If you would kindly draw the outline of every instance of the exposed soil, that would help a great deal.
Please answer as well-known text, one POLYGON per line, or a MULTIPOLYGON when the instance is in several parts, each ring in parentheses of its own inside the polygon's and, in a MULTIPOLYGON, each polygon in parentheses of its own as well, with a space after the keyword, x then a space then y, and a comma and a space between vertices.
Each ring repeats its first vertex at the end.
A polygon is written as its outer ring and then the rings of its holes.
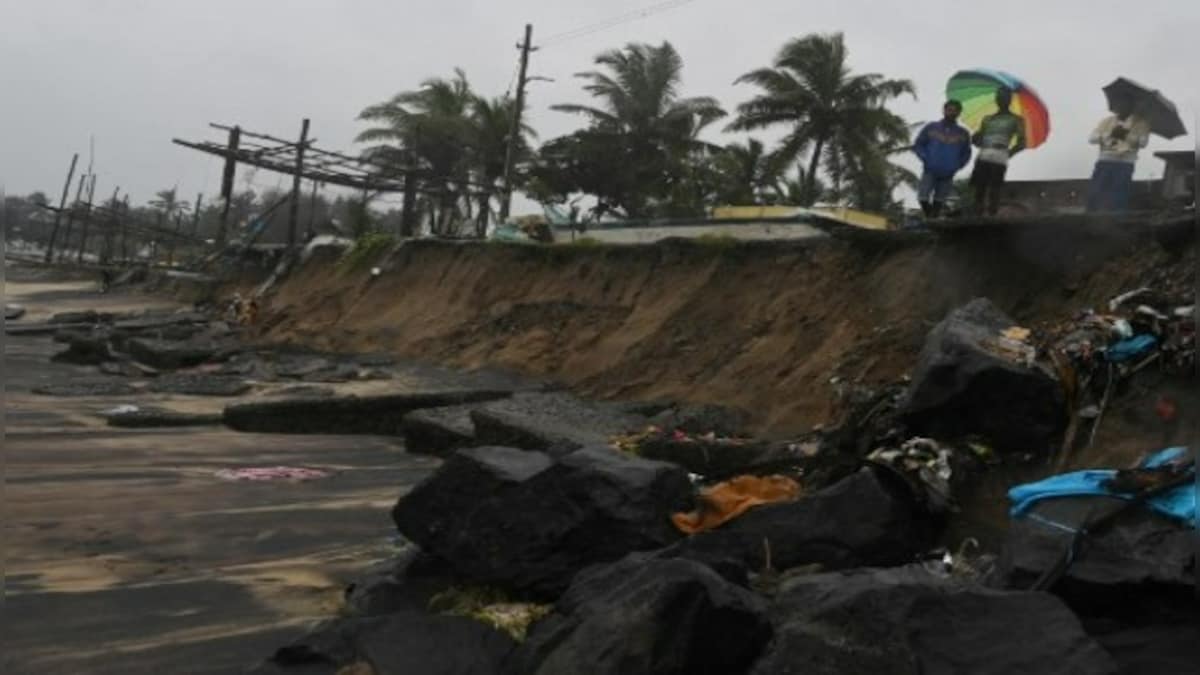
POLYGON ((328 256, 314 258, 279 289, 264 309, 258 330, 261 339, 341 351, 386 351, 469 369, 496 365, 554 379, 589 397, 634 400, 674 400, 735 406, 750 412, 758 432, 785 436, 835 422, 845 413, 848 393, 897 380, 912 367, 928 330, 953 307, 985 295, 1022 324, 1037 329, 1067 320, 1078 310, 1100 306, 1116 294, 1155 281, 1156 276, 1180 277, 1194 264, 1194 245, 1175 258, 1145 233, 1096 229, 1028 228, 1004 231, 977 231, 937 239, 890 243, 826 240, 729 245, 675 242, 643 247, 462 245, 421 242, 404 246, 380 263, 383 276, 339 270, 328 256))

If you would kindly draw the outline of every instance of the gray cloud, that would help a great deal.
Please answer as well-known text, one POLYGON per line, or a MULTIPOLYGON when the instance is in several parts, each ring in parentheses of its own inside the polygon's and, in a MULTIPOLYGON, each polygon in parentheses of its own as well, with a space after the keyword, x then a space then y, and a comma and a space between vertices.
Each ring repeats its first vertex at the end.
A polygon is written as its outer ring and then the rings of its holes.
MULTIPOLYGON (((155 190, 178 184, 184 193, 215 192, 219 185, 219 161, 170 144, 171 137, 208 137, 208 121, 224 121, 282 136, 297 135, 302 117, 312 117, 313 133, 326 148, 349 149, 360 126, 354 119, 360 108, 462 66, 479 92, 501 95, 512 82, 518 40, 526 20, 535 24, 535 40, 651 4, 650 0, 623 0, 601 3, 566 0, 399 2, 383 0, 261 0, 254 2, 227 0, 51 0, 9 3, 0 22, 1 129, 0 180, 9 193, 58 190, 72 152, 87 153, 89 135, 95 135, 99 193, 108 194, 117 183, 142 202, 155 190)), ((1085 138, 1106 109, 1099 87, 1121 74, 1160 88, 1178 103, 1190 129, 1200 108, 1194 41, 1200 21, 1200 4, 1192 0, 1147 0, 1137 3, 1102 0, 1009 0, 1001 5, 914 0, 902 3, 859 0, 833 2, 697 0, 683 7, 540 50, 533 57, 530 73, 556 79, 530 85, 531 122, 545 140, 575 128, 581 121, 547 109, 550 104, 584 99, 573 73, 589 68, 594 54, 630 41, 672 41, 685 58, 685 94, 718 96, 729 109, 752 92, 732 84, 738 74, 766 64, 784 41, 809 32, 845 31, 854 69, 915 80, 921 100, 899 102, 897 110, 915 122, 937 115, 946 78, 958 68, 982 66, 1009 70, 1035 86, 1051 107, 1053 131, 1048 145, 1014 160, 1014 178, 1088 176, 1094 155, 1085 138)), ((285 185, 284 178, 258 171, 252 178, 259 187, 285 185)), ((1154 140, 1150 151, 1191 146, 1191 139, 1154 140)), ((1142 158, 1139 177, 1158 175, 1158 160, 1142 158)))

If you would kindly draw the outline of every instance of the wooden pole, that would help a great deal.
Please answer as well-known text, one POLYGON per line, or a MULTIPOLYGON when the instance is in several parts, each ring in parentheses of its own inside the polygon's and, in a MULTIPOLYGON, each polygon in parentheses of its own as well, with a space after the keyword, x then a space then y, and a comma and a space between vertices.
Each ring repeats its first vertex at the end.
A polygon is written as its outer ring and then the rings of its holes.
POLYGON ((49 263, 52 259, 55 244, 60 225, 61 216, 66 206, 66 202, 69 192, 69 188, 71 184, 79 157, 78 153, 75 153, 71 162, 67 178, 64 184, 59 209, 56 213, 53 227, 50 239, 44 258, 44 262, 49 263))
POLYGON ((81 238, 78 253, 76 260, 77 264, 83 264, 84 254, 86 249, 88 238, 97 176, 93 173, 89 189, 87 203, 85 207, 84 217, 82 225, 81 238))
POLYGON ((298 211, 301 194, 301 186, 304 155, 310 124, 310 120, 306 117, 302 122, 302 126, 299 143, 296 150, 295 171, 293 175, 293 187, 289 211, 288 230, 288 251, 294 251, 297 245, 298 211))
POLYGON ((503 192, 501 201, 499 219, 501 223, 505 222, 510 214, 512 191, 512 175, 516 152, 521 130, 521 123, 527 80, 527 69, 530 52, 532 48, 532 25, 528 23, 525 27, 525 35, 523 44, 518 46, 521 50, 521 56, 515 106, 512 123, 507 141, 503 180, 503 192))
POLYGON ((227 236, 228 218, 234 190, 234 182, 236 167, 236 161, 234 157, 239 147, 241 130, 239 126, 234 126, 229 132, 228 150, 230 154, 227 159, 224 170, 222 188, 222 196, 224 200, 224 205, 220 217, 216 239, 216 244, 218 251, 223 250, 227 236))
POLYGON ((306 242, 315 236, 316 204, 318 188, 318 181, 314 179, 312 182, 312 188, 310 198, 310 209, 308 225, 307 225, 305 238, 306 242))
POLYGON ((79 179, 75 198, 68 212, 64 231, 59 259, 61 261, 65 259, 66 253, 69 243, 74 223, 76 207, 81 200, 84 188, 89 176, 86 174, 82 174, 79 179))

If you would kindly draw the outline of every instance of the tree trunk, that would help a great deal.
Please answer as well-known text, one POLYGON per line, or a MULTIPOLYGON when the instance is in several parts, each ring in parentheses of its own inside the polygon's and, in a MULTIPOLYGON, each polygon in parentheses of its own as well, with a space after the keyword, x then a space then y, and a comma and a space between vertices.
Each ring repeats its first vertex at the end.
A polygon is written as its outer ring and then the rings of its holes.
POLYGON ((404 173, 402 212, 401 221, 401 236, 407 238, 415 236, 417 226, 417 183, 412 171, 410 170, 404 173))
POLYGON ((476 222, 476 236, 481 239, 485 238, 487 231, 491 194, 484 193, 479 196, 478 210, 476 222))
POLYGON ((824 148, 825 140, 823 137, 817 139, 809 164, 809 168, 805 183, 805 195, 807 203, 802 206, 811 206, 816 202, 817 198, 815 192, 817 171, 824 148))

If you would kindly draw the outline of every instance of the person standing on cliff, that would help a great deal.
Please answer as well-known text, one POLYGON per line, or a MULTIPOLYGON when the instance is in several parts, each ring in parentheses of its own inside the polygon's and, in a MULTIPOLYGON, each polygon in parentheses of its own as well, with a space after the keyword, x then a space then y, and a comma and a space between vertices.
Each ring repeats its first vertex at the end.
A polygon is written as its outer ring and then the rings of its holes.
POLYGON ((1151 131, 1150 124, 1136 114, 1133 102, 1127 98, 1114 100, 1114 114, 1105 118, 1092 133, 1089 142, 1100 147, 1099 157, 1090 182, 1087 203, 1087 212, 1115 211, 1119 212, 1128 210, 1134 171, 1139 151, 1148 145, 1151 131))
POLYGON ((999 208, 999 193, 1004 184, 1009 160, 1026 148, 1025 119, 1010 110, 1014 91, 1002 86, 996 93, 996 101, 999 111, 984 118, 978 131, 972 138, 973 144, 980 148, 970 182, 974 190, 976 212, 995 216, 999 208))
POLYGON ((912 149, 922 162, 923 170, 918 190, 918 200, 926 217, 935 218, 940 215, 946 200, 953 188, 953 177, 970 162, 971 152, 971 133, 957 122, 963 108, 959 101, 949 100, 943 106, 943 119, 926 125, 919 134, 912 149))

